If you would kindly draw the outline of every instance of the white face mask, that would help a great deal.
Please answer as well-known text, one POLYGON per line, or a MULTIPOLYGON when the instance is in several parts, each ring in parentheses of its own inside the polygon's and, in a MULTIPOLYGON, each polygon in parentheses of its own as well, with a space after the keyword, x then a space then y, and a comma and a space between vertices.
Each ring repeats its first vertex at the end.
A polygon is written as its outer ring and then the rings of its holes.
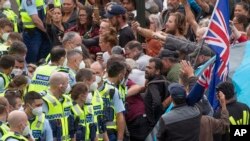
POLYGON ((24 111, 24 109, 22 105, 18 110, 20 111, 24 111))
POLYGON ((92 93, 88 93, 88 95, 87 95, 85 103, 92 103, 92 93))
POLYGON ((4 2, 2 7, 8 9, 12 8, 11 7, 11 2, 8 0, 4 2))
POLYGON ((90 86, 90 91, 92 91, 92 92, 96 90, 98 87, 98 83, 97 82, 93 82, 90 86))
POLYGON ((67 94, 71 91, 71 87, 69 83, 65 91, 66 95, 67 94))
POLYGON ((14 68, 11 73, 12 74, 14 74, 14 76, 21 75, 22 75, 23 71, 24 70, 14 68))
POLYGON ((74 50, 78 50, 78 51, 82 52, 82 50, 81 46, 78 46, 74 48, 74 50))
POLYGON ((84 61, 81 61, 79 65, 79 69, 81 69, 85 68, 85 64, 84 61))
POLYGON ((102 80, 102 78, 100 76, 96 75, 96 82, 99 84, 102 80))
POLYGON ((30 131, 29 125, 26 125, 22 133, 23 136, 25 136, 29 135, 30 131))
POLYGON ((43 111, 42 110, 42 106, 38 107, 37 107, 33 109, 32 110, 32 114, 34 114, 36 116, 40 116, 41 115, 43 111))
POLYGON ((10 33, 3 33, 2 35, 2 39, 5 41, 7 41, 9 34, 10 33))

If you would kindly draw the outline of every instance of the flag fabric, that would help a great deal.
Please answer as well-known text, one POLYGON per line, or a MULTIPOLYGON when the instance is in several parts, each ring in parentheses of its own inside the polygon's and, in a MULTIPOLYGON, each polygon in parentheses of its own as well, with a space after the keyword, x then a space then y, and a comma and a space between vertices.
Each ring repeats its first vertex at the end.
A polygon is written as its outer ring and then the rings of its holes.
POLYGON ((214 64, 209 66, 204 72, 200 78, 199 77, 198 83, 204 87, 208 88, 208 99, 215 110, 218 106, 218 101, 216 98, 216 85, 217 85, 221 82, 226 80, 228 75, 229 69, 228 71, 229 65, 229 55, 230 49, 229 32, 230 34, 229 21, 230 18, 229 13, 229 5, 228 0, 218 0, 215 6, 215 8, 212 15, 208 29, 208 30, 204 37, 205 43, 207 43, 209 47, 213 50, 216 55, 216 59, 214 64))

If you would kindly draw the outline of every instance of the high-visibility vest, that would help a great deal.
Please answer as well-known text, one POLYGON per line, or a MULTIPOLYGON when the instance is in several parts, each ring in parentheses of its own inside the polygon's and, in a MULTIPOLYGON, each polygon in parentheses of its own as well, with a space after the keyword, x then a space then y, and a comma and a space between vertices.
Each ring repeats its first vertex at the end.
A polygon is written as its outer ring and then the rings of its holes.
POLYGON ((103 100, 104 105, 103 112, 106 122, 107 120, 106 125, 107 129, 112 129, 117 130, 116 117, 116 115, 113 103, 112 100, 113 102, 113 96, 115 92, 115 88, 109 84, 108 83, 104 83, 104 89, 100 91, 99 92, 103 100))
MULTIPOLYGON (((21 20, 23 24, 24 28, 34 28, 36 27, 31 18, 27 12, 22 6, 22 4, 20 4, 20 10, 21 20)), ((46 11, 44 7, 44 1, 42 0, 35 0, 35 2, 37 9, 43 9, 45 13, 45 11, 46 11)))
POLYGON ((61 140, 66 141, 70 141, 71 139, 69 133, 69 121, 68 119, 70 115, 71 117, 72 102, 70 97, 66 95, 63 95, 64 100, 62 104, 58 99, 48 92, 46 92, 47 94, 43 96, 43 100, 47 103, 48 107, 48 113, 46 113, 46 119, 51 120, 57 120, 57 119, 61 122, 60 126, 61 124, 62 133, 61 140))
POLYGON ((0 121, 0 132, 2 135, 3 136, 9 132, 10 130, 8 126, 4 123, 0 121))
POLYGON ((118 90, 121 98, 123 102, 123 104, 125 104, 125 100, 127 93, 127 87, 123 85, 119 84, 118 86, 118 90))
POLYGON ((12 10, 8 8, 9 9, 4 9, 3 13, 7 18, 9 20, 13 23, 14 27, 14 32, 18 32, 18 17, 13 10, 12 10))
POLYGON ((54 0, 54 6, 57 7, 61 7, 61 0, 54 0))
POLYGON ((92 92, 93 97, 92 99, 92 103, 94 111, 94 122, 96 123, 97 127, 97 134, 98 140, 103 140, 103 133, 104 133, 103 129, 104 123, 103 108, 103 100, 98 90, 94 90, 96 91, 92 92))
POLYGON ((30 128, 32 131, 32 137, 33 135, 34 139, 38 140, 41 139, 44 128, 45 114, 43 114, 39 116, 36 116, 34 121, 29 121, 30 128))
MULTIPOLYGON (((86 141, 91 140, 90 135, 91 133, 90 124, 94 124, 94 115, 93 108, 92 104, 84 104, 83 108, 81 108, 78 104, 74 104, 72 108, 72 110, 76 119, 77 117, 79 120, 78 126, 82 126, 81 127, 77 129, 80 131, 76 131, 76 140, 82 140, 86 141)), ((94 134, 96 134, 95 132, 94 134)))
POLYGON ((8 132, 8 133, 3 136, 2 136, 1 140, 4 141, 8 140, 9 139, 15 139, 19 141, 28 141, 28 139, 21 135, 13 132, 8 132))
POLYGON ((34 73, 33 77, 32 78, 31 83, 29 85, 28 92, 31 91, 33 91, 40 92, 48 89, 49 85, 49 79, 52 73, 56 70, 57 66, 45 65, 43 66, 39 66, 34 73))
POLYGON ((4 81, 4 88, 5 90, 8 86, 11 80, 11 78, 5 74, 1 72, 0 73, 0 77, 2 77, 4 81))

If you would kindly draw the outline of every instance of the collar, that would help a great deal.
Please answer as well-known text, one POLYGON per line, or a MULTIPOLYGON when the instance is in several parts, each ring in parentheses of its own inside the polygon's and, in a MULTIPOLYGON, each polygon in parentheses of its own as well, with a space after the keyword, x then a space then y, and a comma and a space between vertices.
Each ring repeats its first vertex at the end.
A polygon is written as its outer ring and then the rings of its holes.
POLYGON ((126 24, 119 29, 121 30, 129 26, 130 25, 126 24))
POLYGON ((188 103, 184 103, 184 104, 177 105, 172 108, 172 110, 175 109, 188 105, 186 104, 188 103))

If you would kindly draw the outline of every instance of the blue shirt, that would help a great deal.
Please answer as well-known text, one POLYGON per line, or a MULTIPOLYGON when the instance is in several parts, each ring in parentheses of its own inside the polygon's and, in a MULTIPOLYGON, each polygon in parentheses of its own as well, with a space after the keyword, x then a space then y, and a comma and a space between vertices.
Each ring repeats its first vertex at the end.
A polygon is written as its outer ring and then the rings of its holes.
POLYGON ((23 8, 26 12, 27 10, 27 12, 30 16, 33 15, 38 14, 36 6, 35 0, 22 0, 21 7, 22 10, 23 8))

